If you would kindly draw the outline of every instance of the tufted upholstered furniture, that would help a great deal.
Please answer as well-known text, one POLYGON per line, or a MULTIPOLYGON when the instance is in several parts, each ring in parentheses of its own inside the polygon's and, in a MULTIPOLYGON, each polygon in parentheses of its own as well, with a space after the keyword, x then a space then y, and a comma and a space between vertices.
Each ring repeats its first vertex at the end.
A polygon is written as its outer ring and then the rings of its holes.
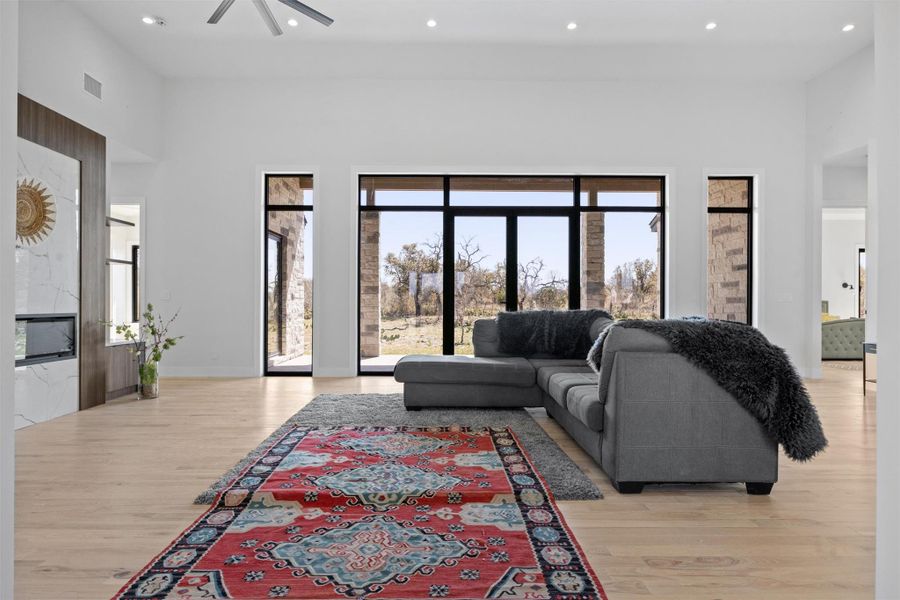
MULTIPOLYGON (((603 469, 620 493, 639 493, 647 483, 745 482, 749 494, 768 494, 777 478, 777 447, 756 419, 703 371, 672 351, 665 339, 643 330, 618 328, 610 332, 604 346, 599 376, 582 360, 501 355, 495 319, 476 320, 473 338, 476 356, 406 356, 398 362, 394 379, 404 383, 404 403, 410 411, 430 407, 542 407, 603 469)), ((598 329, 596 322, 590 334, 595 337, 598 329)))
POLYGON ((863 349, 862 345, 865 339, 865 319, 852 318, 827 321, 822 323, 822 333, 821 337, 822 355, 822 360, 863 360, 863 349))

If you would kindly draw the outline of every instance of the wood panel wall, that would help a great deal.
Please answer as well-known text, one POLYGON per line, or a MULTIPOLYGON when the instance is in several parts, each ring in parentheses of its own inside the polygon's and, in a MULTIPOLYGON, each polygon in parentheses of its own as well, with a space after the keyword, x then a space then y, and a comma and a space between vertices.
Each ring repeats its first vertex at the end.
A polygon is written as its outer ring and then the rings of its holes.
POLYGON ((106 229, 106 138, 68 118, 20 94, 18 100, 18 136, 81 162, 80 214, 81 233, 80 246, 80 328, 79 337, 80 391, 79 402, 81 410, 105 403, 107 362, 106 343, 106 326, 100 322, 106 319, 106 257, 108 253, 108 237, 106 229))

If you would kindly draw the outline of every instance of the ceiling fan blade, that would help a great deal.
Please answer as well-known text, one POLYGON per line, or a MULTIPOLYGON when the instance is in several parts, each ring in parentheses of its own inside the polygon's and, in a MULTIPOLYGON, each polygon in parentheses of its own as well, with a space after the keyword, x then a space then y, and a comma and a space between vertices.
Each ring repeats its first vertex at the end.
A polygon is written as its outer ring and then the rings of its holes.
POLYGON ((276 21, 268 5, 265 0, 253 0, 253 2, 261 16, 270 30, 273 36, 277 36, 282 35, 283 31, 282 30, 276 21))
POLYGON ((333 19, 321 13, 297 0, 278 0, 282 3, 300 12, 310 18, 326 26, 330 26, 334 21, 333 19))
POLYGON ((208 21, 209 24, 217 24, 227 10, 231 7, 235 0, 223 0, 218 7, 211 16, 208 21))

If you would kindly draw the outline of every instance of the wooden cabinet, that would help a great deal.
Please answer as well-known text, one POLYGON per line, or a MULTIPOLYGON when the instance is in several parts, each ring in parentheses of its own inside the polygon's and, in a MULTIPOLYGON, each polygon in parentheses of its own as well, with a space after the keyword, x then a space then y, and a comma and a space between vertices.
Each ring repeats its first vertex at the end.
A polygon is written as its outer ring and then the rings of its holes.
POLYGON ((130 352, 133 346, 129 344, 119 344, 107 346, 106 393, 106 401, 134 393, 138 391, 139 378, 138 367, 139 363, 138 356, 130 352))

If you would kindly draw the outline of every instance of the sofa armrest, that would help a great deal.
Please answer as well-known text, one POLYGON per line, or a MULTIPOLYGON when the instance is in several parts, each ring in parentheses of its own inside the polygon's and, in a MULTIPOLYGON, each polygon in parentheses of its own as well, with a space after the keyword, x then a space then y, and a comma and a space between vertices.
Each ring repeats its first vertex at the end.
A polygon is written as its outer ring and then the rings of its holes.
POLYGON ((672 353, 618 351, 612 364, 608 396, 604 409, 604 424, 601 456, 603 468, 614 481, 641 482, 775 482, 777 478, 777 444, 771 440, 758 421, 703 371, 678 354, 672 353))

